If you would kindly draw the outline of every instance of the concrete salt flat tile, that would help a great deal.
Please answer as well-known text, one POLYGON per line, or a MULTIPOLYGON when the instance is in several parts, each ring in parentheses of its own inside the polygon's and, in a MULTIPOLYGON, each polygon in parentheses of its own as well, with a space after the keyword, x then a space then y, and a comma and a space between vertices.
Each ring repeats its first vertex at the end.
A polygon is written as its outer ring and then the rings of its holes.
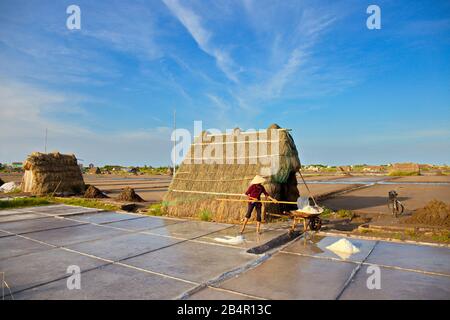
POLYGON ((104 238, 126 234, 127 232, 105 227, 87 224, 83 225, 69 227, 60 229, 56 229, 29 233, 28 232, 27 237, 57 246, 66 246, 68 245, 86 241, 90 241, 104 238))
POLYGON ((98 209, 93 209, 78 207, 80 208, 76 208, 66 209, 60 210, 48 213, 49 212, 41 212, 41 214, 44 214, 54 216, 74 216, 82 214, 89 213, 101 212, 104 210, 98 209))
POLYGON ((279 253, 257 267, 246 272, 237 277, 228 280, 219 285, 219 287, 259 297, 270 299, 335 299, 343 287, 356 265, 355 263, 328 260, 294 255, 283 253, 279 253))
POLYGON ((121 236, 76 244, 68 247, 68 248, 89 254, 116 261, 140 254, 174 244, 180 241, 171 238, 141 234, 126 234, 121 236))
POLYGON ((0 210, 0 217, 10 215, 14 215, 24 213, 31 213, 33 212, 28 210, 22 209, 14 209, 10 210, 0 210))
POLYGON ((70 216, 70 220, 71 219, 82 221, 99 224, 102 224, 114 222, 126 220, 144 218, 145 216, 134 215, 130 214, 113 212, 97 212, 95 213, 88 213, 70 216))
POLYGON ((235 244, 229 243, 224 243, 220 241, 216 240, 216 238, 227 240, 226 236, 227 237, 237 237, 239 234, 240 226, 233 226, 233 227, 218 231, 201 237, 195 240, 202 241, 211 243, 231 245, 236 247, 245 248, 252 248, 263 244, 287 232, 286 230, 270 230, 264 231, 260 234, 257 234, 254 228, 250 228, 245 230, 243 237, 244 237, 244 242, 235 244))
POLYGON ((12 235, 6 232, 2 231, 0 231, 0 238, 5 237, 7 237, 12 236, 12 235))
POLYGON ((60 219, 52 217, 45 217, 47 218, 24 220, 12 222, 0 223, 0 230, 3 230, 18 234, 33 232, 52 229, 78 225, 85 224, 84 222, 77 222, 64 219, 60 219))
POLYGON ((7 222, 17 221, 24 220, 34 219, 45 218, 46 216, 41 214, 35 213, 21 213, 19 214, 18 214, 3 216, 0 217, 0 223, 7 222))
POLYGON ((312 238, 308 237, 302 237, 284 249, 282 251, 322 257, 332 258, 350 261, 359 262, 363 261, 368 255, 375 245, 376 241, 365 240, 353 238, 348 238, 348 240, 361 251, 350 256, 329 250, 326 247, 343 238, 343 237, 313 235, 312 238))
POLYGON ((134 300, 145 299, 149 300, 168 299, 173 299, 192 288, 194 285, 184 282, 136 270, 118 265, 109 265, 81 274, 81 290, 67 290, 66 279, 54 282, 22 292, 13 297, 18 300, 49 299, 49 300, 58 299, 68 300, 71 299, 102 299, 109 300, 130 299, 134 300))
POLYGON ((16 236, 12 236, 10 237, 4 237, 0 239, 0 259, 4 259, 17 256, 39 251, 48 250, 53 247, 42 244, 26 239, 16 236))
POLYGON ((375 264, 400 267, 410 269, 415 269, 425 271, 436 272, 450 275, 450 248, 396 243, 382 241, 378 243, 369 257, 368 257, 367 262, 375 264))
POLYGON ((191 295, 187 300, 255 300, 255 299, 242 295, 235 293, 230 292, 228 291, 220 290, 213 288, 207 287, 191 295))
POLYGON ((359 300, 357 299, 390 300, 426 299, 429 300, 435 299, 450 300, 450 277, 430 275, 421 273, 385 268, 381 267, 380 278, 381 289, 373 289, 371 290, 367 288, 367 279, 373 273, 367 274, 367 265, 363 265, 340 298, 344 299, 359 300))
POLYGON ((100 260, 63 250, 63 249, 56 248, 2 260, 0 260, 0 268, 5 274, 5 279, 14 294, 15 292, 62 278, 70 275, 67 272, 67 268, 72 265, 79 266, 82 271, 94 268, 106 264, 106 262, 100 260))
POLYGON ((183 242, 167 248, 133 258, 122 261, 123 263, 149 270, 192 281, 199 282, 203 282, 219 276, 225 272, 243 265, 257 258, 257 256, 245 253, 245 251, 235 248, 224 247, 187 241, 189 242, 183 242))
POLYGON ((151 233, 164 235, 169 236, 185 238, 190 239, 206 235, 210 233, 228 228, 233 225, 226 224, 206 222, 196 221, 185 221, 185 222, 174 224, 170 224, 160 228, 152 229, 151 233))
POLYGON ((53 205, 39 206, 30 207, 26 208, 30 211, 35 212, 46 212, 54 210, 56 210, 64 208, 70 208, 72 207, 61 204, 57 204, 53 205))
POLYGON ((101 210, 94 208, 89 208, 77 206, 59 205, 55 206, 52 206, 34 207, 30 210, 36 213, 40 213, 50 215, 63 215, 81 213, 85 213, 83 212, 89 213, 96 212, 101 210))
POLYGON ((114 227, 121 228, 133 231, 139 231, 153 229, 166 226, 173 224, 184 223, 183 221, 172 219, 168 219, 156 217, 144 217, 146 218, 128 220, 116 222, 106 224, 104 225, 114 227))

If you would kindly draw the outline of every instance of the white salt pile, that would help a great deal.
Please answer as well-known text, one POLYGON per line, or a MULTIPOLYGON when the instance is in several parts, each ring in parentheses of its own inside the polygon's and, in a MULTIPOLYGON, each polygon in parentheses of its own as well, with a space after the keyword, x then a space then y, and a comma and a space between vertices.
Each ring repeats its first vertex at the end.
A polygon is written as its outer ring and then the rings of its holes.
POLYGON ((310 207, 309 205, 302 208, 297 210, 297 211, 310 214, 319 214, 323 212, 323 209, 321 207, 311 206, 310 207))
POLYGON ((14 182, 7 182, 9 183, 4 183, 4 184, 0 186, 0 192, 4 192, 6 193, 11 192, 15 190, 20 186, 14 182))
POLYGON ((241 235, 235 237, 229 236, 225 236, 225 238, 214 238, 215 241, 219 242, 233 245, 237 245, 243 243, 244 241, 244 237, 241 235))
POLYGON ((360 250, 348 240, 344 238, 341 239, 326 247, 326 249, 330 250, 341 258, 343 259, 347 259, 353 254, 360 252, 360 250))

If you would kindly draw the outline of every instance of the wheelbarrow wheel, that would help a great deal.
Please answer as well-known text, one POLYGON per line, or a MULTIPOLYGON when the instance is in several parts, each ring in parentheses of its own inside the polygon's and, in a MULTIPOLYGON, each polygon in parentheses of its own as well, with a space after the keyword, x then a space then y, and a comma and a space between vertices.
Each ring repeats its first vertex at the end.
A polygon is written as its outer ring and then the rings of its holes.
POLYGON ((322 225, 322 221, 319 217, 315 217, 315 218, 310 219, 309 226, 310 230, 314 231, 318 231, 320 230, 322 225))

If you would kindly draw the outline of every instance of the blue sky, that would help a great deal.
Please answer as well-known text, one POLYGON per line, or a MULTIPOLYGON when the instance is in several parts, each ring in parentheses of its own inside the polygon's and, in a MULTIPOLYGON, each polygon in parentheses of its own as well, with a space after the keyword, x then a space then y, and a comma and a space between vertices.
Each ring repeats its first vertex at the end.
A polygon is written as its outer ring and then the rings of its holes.
POLYGON ((291 129, 303 163, 345 164, 366 163, 372 164, 408 161, 427 163, 450 164, 450 1, 265 1, 259 0, 189 1, 171 0, 155 1, 34 1, 0 0, 0 162, 22 161, 31 151, 44 151, 45 128, 48 128, 48 150, 75 154, 87 164, 166 165, 170 163, 170 138, 173 110, 177 109, 177 126, 193 130, 194 120, 203 120, 203 128, 226 128, 261 129, 274 122, 291 129), (81 7, 81 30, 68 30, 66 9, 71 3, 81 7), (381 30, 368 30, 366 7, 376 3, 381 9, 381 30))

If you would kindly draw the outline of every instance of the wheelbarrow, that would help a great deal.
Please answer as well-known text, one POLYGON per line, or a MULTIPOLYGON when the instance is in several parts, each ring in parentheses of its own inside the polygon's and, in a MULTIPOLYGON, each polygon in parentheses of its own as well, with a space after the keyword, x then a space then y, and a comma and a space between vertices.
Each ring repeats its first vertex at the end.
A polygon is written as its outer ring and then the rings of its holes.
POLYGON ((299 222, 299 220, 304 223, 303 224, 305 233, 308 229, 314 231, 318 231, 320 230, 322 225, 322 221, 320 217, 319 217, 323 210, 322 208, 318 207, 317 212, 311 213, 313 212, 307 212, 299 210, 296 210, 290 211, 290 216, 292 217, 293 223, 291 228, 291 232, 295 230, 296 226, 299 222))

